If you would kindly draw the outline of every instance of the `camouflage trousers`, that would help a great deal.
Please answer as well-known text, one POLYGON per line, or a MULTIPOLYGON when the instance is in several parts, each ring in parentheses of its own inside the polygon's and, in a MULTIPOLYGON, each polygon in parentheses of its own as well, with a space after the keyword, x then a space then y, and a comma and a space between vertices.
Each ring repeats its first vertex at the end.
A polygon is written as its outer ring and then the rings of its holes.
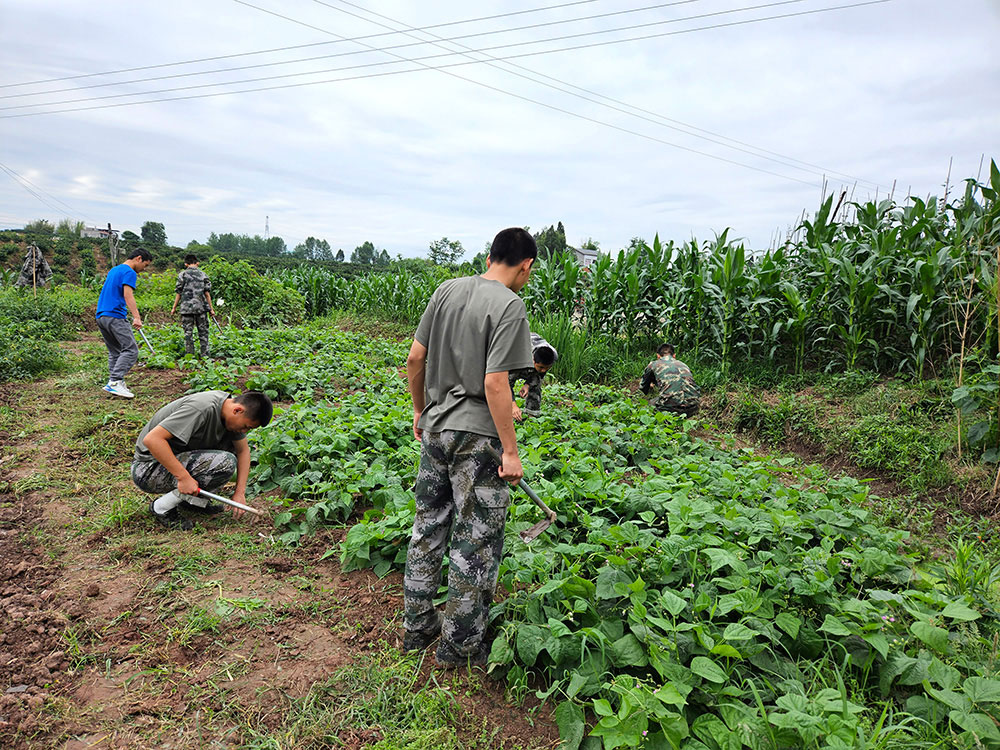
POLYGON ((181 324, 184 332, 185 344, 185 350, 187 354, 194 354, 193 333, 193 329, 197 326, 200 345, 200 357, 209 357, 209 326, 208 315, 205 311, 201 313, 187 314, 181 314, 181 324))
POLYGON ((699 412, 700 406, 698 402, 681 404, 674 401, 664 401, 658 400, 654 402, 654 406, 657 410, 685 416, 689 418, 694 416, 699 412))
POLYGON ((423 432, 420 466, 416 482, 416 517, 407 556, 404 581, 404 628, 410 632, 434 632, 438 626, 433 601, 442 579, 442 561, 446 547, 449 555, 448 596, 441 631, 442 640, 461 656, 475 655, 484 637, 501 559, 509 494, 507 483, 498 476, 498 463, 486 450, 489 445, 500 451, 499 439, 462 431, 444 431, 440 433, 423 432))
MULTIPOLYGON (((220 450, 195 450, 178 454, 175 456, 197 482, 200 488, 211 491, 220 488, 236 473, 237 461, 235 454, 220 450)), ((133 461, 131 468, 131 476, 133 481, 140 490, 153 494, 169 492, 177 488, 177 480, 162 464, 155 461, 133 461)), ((183 498, 192 504, 204 507, 208 501, 204 497, 183 495, 183 498)))

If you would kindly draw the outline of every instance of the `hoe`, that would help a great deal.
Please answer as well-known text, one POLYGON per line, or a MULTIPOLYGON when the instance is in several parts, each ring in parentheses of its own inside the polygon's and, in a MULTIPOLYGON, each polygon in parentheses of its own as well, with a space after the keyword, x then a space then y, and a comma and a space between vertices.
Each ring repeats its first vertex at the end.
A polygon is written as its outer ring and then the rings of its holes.
MULTIPOLYGON (((537 523, 529 529, 520 532, 519 536, 526 544, 536 538, 553 523, 556 521, 556 514, 547 505, 527 484, 522 478, 517 485, 530 497, 546 516, 543 520, 537 523)), ((489 451, 498 463, 502 463, 501 454, 490 446, 489 451)))

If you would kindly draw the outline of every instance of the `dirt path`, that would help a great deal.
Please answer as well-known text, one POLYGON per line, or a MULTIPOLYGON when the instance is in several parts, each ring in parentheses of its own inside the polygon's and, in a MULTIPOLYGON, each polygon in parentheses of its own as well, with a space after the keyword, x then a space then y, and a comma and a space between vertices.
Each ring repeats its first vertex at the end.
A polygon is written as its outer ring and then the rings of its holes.
POLYGON ((0 748, 50 748, 363 747, 380 740, 387 731, 440 732, 467 747, 550 748, 558 739, 549 708, 528 697, 519 708, 510 703, 502 685, 478 672, 445 672, 429 667, 430 655, 403 657, 397 652, 401 585, 398 574, 380 580, 368 570, 342 574, 335 557, 318 560, 344 533, 336 528, 291 551, 276 545, 266 524, 252 526, 226 518, 209 520, 190 533, 162 530, 146 515, 147 500, 127 478, 134 438, 150 413, 185 390, 180 372, 136 369, 127 381, 138 397, 132 402, 116 400, 100 391, 104 351, 93 332, 64 346, 73 363, 69 373, 4 391, 6 407, 0 411, 0 748))

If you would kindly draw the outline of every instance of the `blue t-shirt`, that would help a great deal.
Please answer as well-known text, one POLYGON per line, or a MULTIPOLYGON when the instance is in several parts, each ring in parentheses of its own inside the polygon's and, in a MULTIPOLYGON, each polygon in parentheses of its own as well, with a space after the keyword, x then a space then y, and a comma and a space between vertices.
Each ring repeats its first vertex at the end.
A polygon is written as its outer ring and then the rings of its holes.
POLYGON ((114 267, 109 271, 99 296, 95 318, 108 317, 125 319, 127 312, 123 290, 123 286, 130 286, 134 291, 137 281, 137 272, 128 265, 123 263, 114 267))

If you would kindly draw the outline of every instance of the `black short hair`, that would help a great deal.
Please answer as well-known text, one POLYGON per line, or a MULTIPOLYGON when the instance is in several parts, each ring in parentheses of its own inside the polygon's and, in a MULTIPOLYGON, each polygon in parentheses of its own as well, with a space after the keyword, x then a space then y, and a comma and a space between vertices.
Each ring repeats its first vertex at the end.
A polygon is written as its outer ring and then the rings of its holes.
POLYGON ((490 261, 494 263, 502 263, 509 266, 519 266, 524 260, 537 258, 537 246, 531 234, 519 227, 512 227, 500 231, 493 240, 489 255, 490 261))
POLYGON ((674 347, 670 344, 664 343, 659 346, 657 350, 657 354, 661 356, 667 355, 674 356, 674 347))
POLYGON ((265 393, 258 391, 248 391, 239 395, 234 398, 235 403, 244 406, 247 417, 262 427, 267 425, 271 420, 273 413, 273 406, 271 400, 265 393))
POLYGON ((197 256, 193 254, 187 254, 184 259, 184 263, 187 265, 193 264, 199 262, 197 256))
POLYGON ((551 366, 555 361, 555 352, 550 346, 541 346, 534 350, 533 355, 534 362, 535 362, 544 366, 551 366))
POLYGON ((137 258, 147 262, 152 261, 152 255, 146 248, 136 248, 130 252, 126 259, 129 260, 137 258))

